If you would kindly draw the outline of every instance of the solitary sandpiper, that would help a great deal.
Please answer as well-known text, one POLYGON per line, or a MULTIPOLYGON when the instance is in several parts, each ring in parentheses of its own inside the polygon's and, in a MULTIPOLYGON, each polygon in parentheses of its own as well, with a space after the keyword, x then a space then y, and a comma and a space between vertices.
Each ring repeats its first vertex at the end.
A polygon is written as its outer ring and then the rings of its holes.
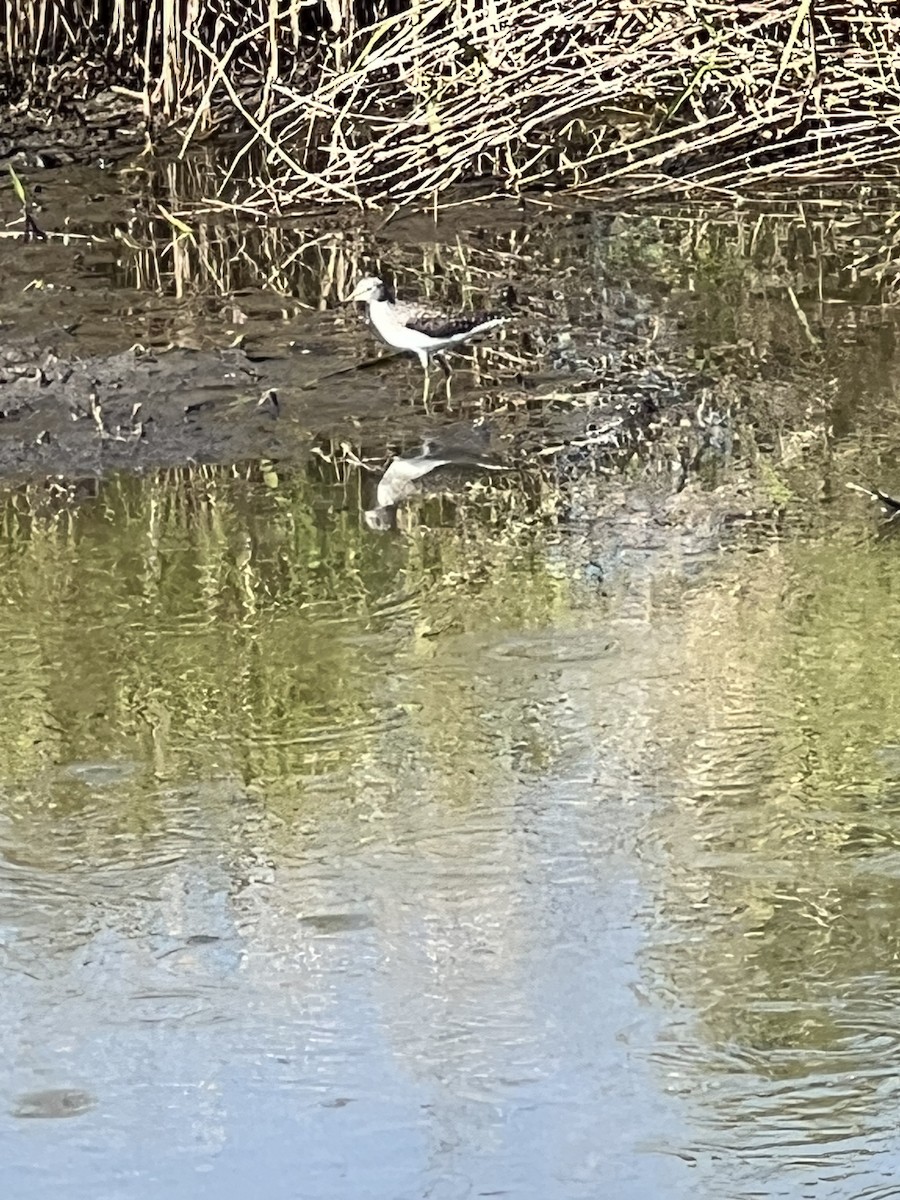
POLYGON ((385 283, 379 277, 367 276, 360 279, 347 302, 366 302, 371 323, 384 341, 397 349, 414 353, 418 358, 426 375, 426 390, 431 357, 435 357, 448 375, 449 369, 442 352, 458 347, 474 338, 503 324, 505 318, 492 312, 449 313, 391 298, 385 283))

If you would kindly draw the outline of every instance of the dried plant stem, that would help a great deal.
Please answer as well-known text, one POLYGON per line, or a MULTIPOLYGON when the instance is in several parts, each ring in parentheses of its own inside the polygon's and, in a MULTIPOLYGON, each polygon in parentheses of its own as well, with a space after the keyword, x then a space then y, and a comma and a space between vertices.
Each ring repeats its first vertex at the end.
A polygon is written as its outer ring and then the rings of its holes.
POLYGON ((774 180, 854 178, 862 169, 894 175, 900 141, 900 13, 894 5, 863 5, 850 0, 756 0, 738 5, 719 0, 572 1, 555 8, 535 0, 409 0, 404 10, 387 15, 378 0, 250 0, 238 6, 230 0, 34 0, 0 0, 4 30, 0 68, 20 94, 71 86, 93 62, 100 82, 139 92, 148 117, 181 125, 183 155, 198 136, 227 117, 248 136, 233 165, 262 147, 269 173, 247 204, 270 211, 308 202, 433 203, 452 185, 488 180, 507 191, 573 186, 596 195, 714 187, 745 191, 774 180))

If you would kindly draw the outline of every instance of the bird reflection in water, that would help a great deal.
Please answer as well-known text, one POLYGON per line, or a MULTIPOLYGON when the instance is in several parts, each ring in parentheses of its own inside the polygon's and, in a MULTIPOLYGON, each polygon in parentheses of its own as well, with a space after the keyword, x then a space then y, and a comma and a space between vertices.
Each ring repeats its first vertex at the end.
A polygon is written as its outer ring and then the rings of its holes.
POLYGON ((439 484, 449 482, 448 477, 458 476, 462 473, 481 471, 494 472, 507 471, 512 469, 482 452, 476 447, 440 441, 435 438, 425 438, 418 453, 404 456, 396 456, 390 463, 378 483, 376 491, 376 506, 363 512, 364 519, 369 528, 378 531, 389 531, 396 526, 398 507, 412 497, 441 489, 439 484), (442 470, 446 473, 436 480, 432 474, 442 470))

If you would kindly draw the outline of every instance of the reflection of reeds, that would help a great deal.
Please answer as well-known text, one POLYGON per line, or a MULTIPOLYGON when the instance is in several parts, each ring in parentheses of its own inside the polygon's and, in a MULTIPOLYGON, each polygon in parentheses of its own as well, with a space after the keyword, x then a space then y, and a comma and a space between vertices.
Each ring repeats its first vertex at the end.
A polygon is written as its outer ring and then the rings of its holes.
POLYGON ((499 182, 507 191, 559 185, 597 191, 674 192, 687 185, 719 193, 789 178, 812 184, 857 178, 861 170, 894 170, 898 141, 894 126, 900 107, 895 18, 884 6, 865 11, 847 0, 760 0, 754 5, 726 5, 706 0, 679 7, 660 0, 627 5, 576 0, 557 10, 528 0, 481 0, 477 3, 418 0, 389 15, 373 0, 325 0, 318 5, 250 0, 245 4, 119 0, 110 5, 74 0, 1 1, 8 65, 17 79, 61 83, 91 59, 139 92, 146 115, 187 120, 184 146, 224 115, 234 117, 247 136, 232 165, 239 175, 251 147, 263 154, 266 170, 247 191, 246 202, 270 212, 301 201, 351 202, 428 200, 456 184, 499 182))
POLYGON ((502 610, 511 626, 545 620, 563 585, 548 578, 532 553, 541 530, 533 523, 530 500, 520 492, 480 493, 456 509, 457 525, 415 523, 407 538, 373 538, 361 524, 358 472, 341 480, 329 461, 318 460, 307 470, 280 474, 272 464, 184 468, 141 479, 116 478, 87 490, 30 484, 0 500, 0 624, 8 633, 9 659, 0 690, 10 721, 0 752, 0 777, 15 779, 41 768, 46 743, 33 732, 42 727, 60 731, 52 752, 57 762, 103 750, 108 736, 127 757, 144 743, 161 775, 193 769, 200 758, 216 774, 238 757, 244 777, 297 779, 352 761, 381 725, 377 671, 359 669, 360 648, 371 638, 415 640, 417 629, 486 628, 502 610))
POLYGON ((156 215, 135 217, 119 228, 118 281, 121 285, 174 297, 228 297, 259 290, 315 311, 334 307, 362 273, 387 273, 401 293, 447 305, 492 307, 503 302, 508 284, 514 287, 525 310, 551 310, 557 323, 568 305, 581 309, 624 267, 690 289, 699 277, 734 289, 735 307, 750 293, 788 294, 791 288, 797 300, 856 299, 872 303, 893 295, 880 284, 896 280, 900 223, 849 205, 780 203, 756 204, 736 211, 730 206, 684 204, 614 222, 606 215, 572 221, 565 212, 525 224, 515 207, 497 208, 491 229, 478 228, 476 214, 467 214, 425 243, 393 237, 391 229, 370 231, 361 223, 321 220, 293 225, 249 222, 241 212, 203 209, 197 202, 216 174, 196 158, 185 163, 156 165, 143 173, 141 209, 156 215), (159 205, 185 214, 192 234, 181 233, 159 212, 159 205))

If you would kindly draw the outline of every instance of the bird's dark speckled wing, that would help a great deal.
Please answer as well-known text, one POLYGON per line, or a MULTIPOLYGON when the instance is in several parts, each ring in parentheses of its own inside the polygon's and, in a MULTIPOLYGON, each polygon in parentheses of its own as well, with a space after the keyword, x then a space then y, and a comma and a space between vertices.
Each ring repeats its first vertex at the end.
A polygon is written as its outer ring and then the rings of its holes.
POLYGON ((437 312, 423 307, 411 305, 402 309, 398 314, 407 328, 435 338, 449 338, 465 334, 485 323, 498 318, 499 314, 493 312, 481 311, 455 315, 437 312))

